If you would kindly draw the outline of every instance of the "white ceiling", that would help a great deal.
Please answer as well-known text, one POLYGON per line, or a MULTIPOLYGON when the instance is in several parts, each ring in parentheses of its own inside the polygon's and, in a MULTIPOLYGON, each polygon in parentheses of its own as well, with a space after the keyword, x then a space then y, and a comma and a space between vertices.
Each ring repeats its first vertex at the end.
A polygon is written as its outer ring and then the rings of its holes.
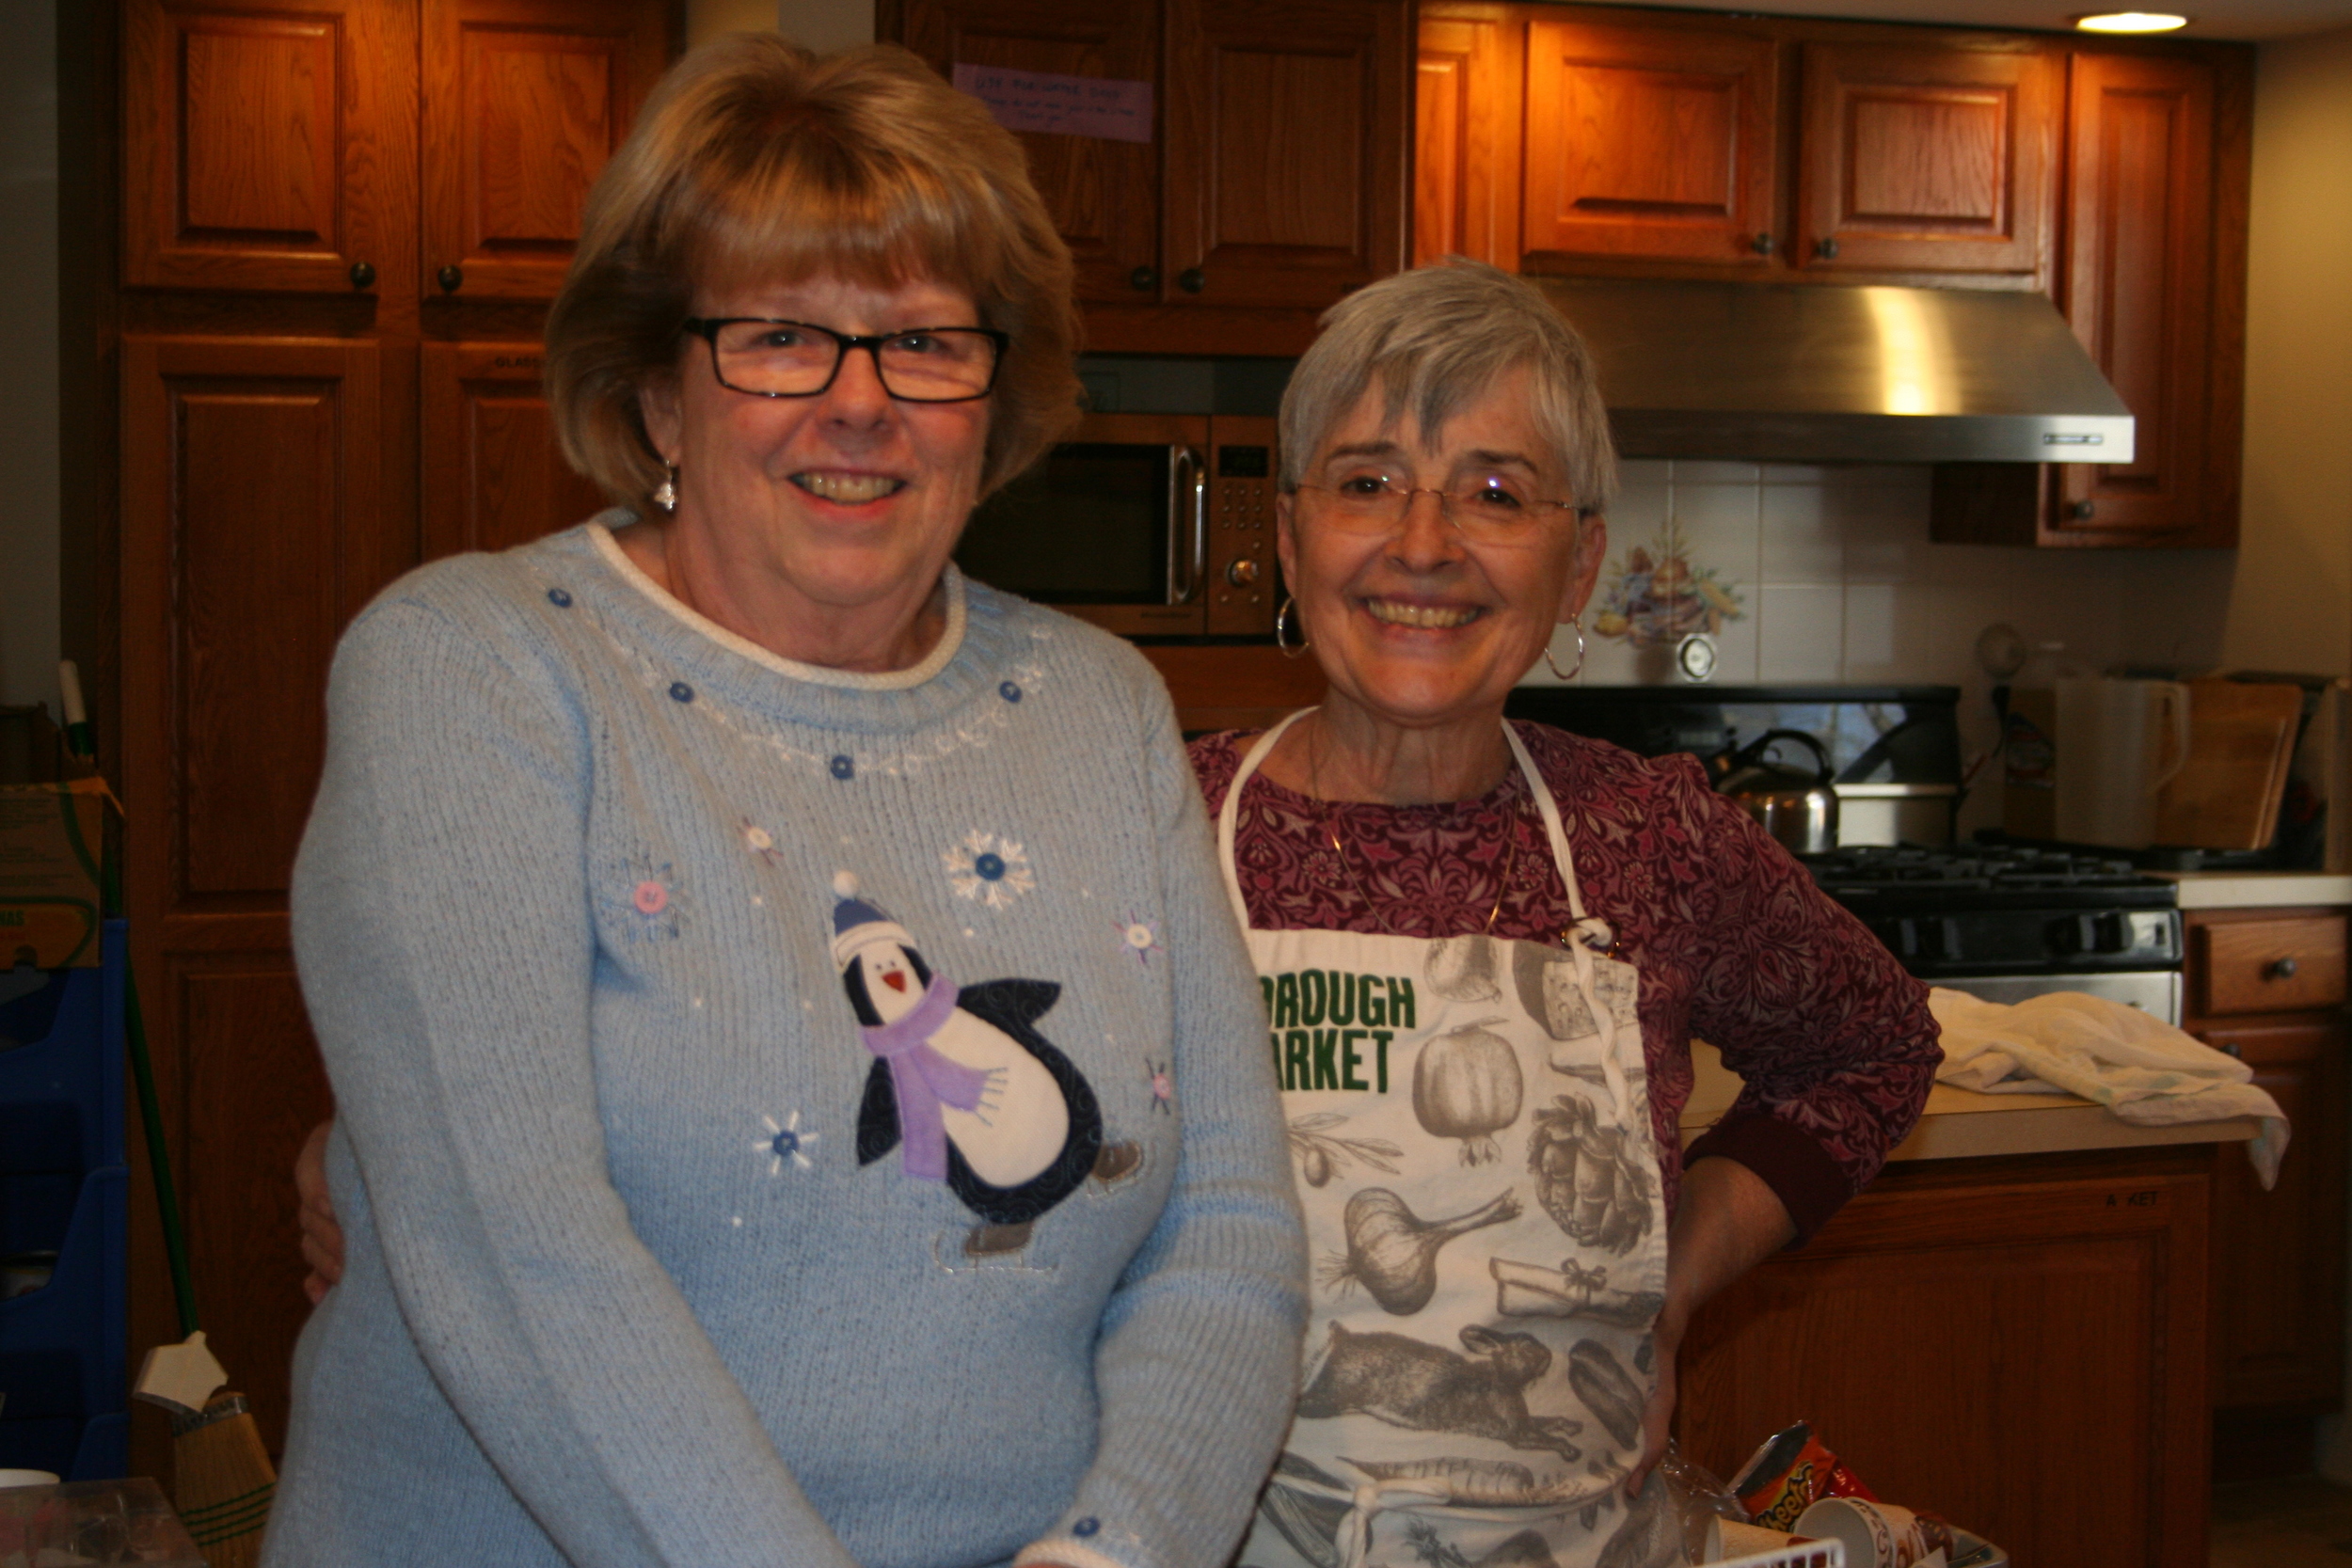
MULTIPOLYGON (((1915 23, 2054 30, 2068 29, 2071 16, 2094 9, 2126 8, 2127 0, 1768 0, 1755 8, 1774 13, 1863 18, 1915 23)), ((2169 36, 2235 40, 2263 40, 2325 32, 2352 26, 2352 0, 2130 0, 2137 9, 2184 9, 2193 18, 2188 27, 2169 36)), ((1687 5, 1689 8, 1722 10, 1726 0, 1650 0, 1653 4, 1687 5)))

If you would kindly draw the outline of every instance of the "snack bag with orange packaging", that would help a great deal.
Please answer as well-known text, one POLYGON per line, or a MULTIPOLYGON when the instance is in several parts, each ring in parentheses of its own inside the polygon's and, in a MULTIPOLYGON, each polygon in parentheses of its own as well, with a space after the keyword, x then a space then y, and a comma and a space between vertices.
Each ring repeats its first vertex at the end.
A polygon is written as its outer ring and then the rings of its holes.
POLYGON ((1732 1492, 1756 1524, 1773 1529, 1792 1531, 1796 1518, 1814 1503, 1830 1497, 1852 1497, 1874 1502, 1879 1498, 1812 1432, 1808 1423, 1801 1421, 1765 1440, 1731 1484, 1732 1492))

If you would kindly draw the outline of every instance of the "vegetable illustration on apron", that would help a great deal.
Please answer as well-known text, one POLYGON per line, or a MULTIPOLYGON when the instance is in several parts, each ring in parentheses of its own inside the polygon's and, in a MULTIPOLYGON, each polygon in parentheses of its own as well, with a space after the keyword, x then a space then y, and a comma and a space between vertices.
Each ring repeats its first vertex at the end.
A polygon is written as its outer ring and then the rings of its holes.
MULTIPOLYGON (((1664 1295, 1665 1234, 1631 965, 1607 957, 1607 927, 1585 914, 1556 803, 1517 735, 1503 733, 1530 784, 1577 923, 1565 948, 1472 932, 1431 940, 1343 931, 1248 931, 1265 1000, 1316 1269, 1296 1419, 1239 1560, 1248 1568, 1637 1568, 1681 1560, 1678 1528, 1656 1481, 1629 1507, 1621 1495, 1655 1377, 1650 1330, 1664 1295)), ((1217 825, 1229 895, 1247 927, 1232 855, 1242 790, 1295 715, 1253 744, 1227 792, 1217 825)))

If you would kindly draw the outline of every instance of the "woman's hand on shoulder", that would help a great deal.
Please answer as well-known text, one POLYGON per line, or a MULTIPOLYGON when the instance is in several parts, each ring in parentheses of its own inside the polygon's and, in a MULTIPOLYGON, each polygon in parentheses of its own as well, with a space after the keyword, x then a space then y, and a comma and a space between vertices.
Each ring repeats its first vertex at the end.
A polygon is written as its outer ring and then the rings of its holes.
POLYGON ((294 1164, 301 1252, 310 1271, 304 1282, 304 1291, 314 1307, 342 1277, 344 1264, 343 1236, 332 1208, 325 1164, 325 1148, 333 1126, 332 1119, 320 1123, 310 1132, 294 1164))

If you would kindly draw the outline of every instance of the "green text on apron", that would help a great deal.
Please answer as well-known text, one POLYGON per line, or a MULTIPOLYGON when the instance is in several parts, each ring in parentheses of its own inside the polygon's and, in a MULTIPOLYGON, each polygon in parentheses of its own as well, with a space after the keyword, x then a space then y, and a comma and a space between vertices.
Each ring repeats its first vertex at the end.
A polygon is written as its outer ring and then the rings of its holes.
MULTIPOLYGON (((1665 1228, 1631 966, 1605 956, 1607 927, 1585 914, 1556 803, 1517 735, 1503 730, 1540 811, 1580 935, 1563 948, 1471 933, 1438 941, 1335 931, 1248 931, 1267 1006, 1310 1240, 1312 1304, 1296 1418, 1239 1560, 1248 1568, 1640 1568, 1682 1560, 1679 1530, 1656 1477, 1629 1510, 1621 1495, 1654 1379, 1650 1331, 1665 1290, 1665 1228)), ((1295 714, 1251 747, 1228 790, 1218 821, 1228 891, 1246 928, 1248 918, 1234 871, 1234 832, 1242 789, 1295 714)))

